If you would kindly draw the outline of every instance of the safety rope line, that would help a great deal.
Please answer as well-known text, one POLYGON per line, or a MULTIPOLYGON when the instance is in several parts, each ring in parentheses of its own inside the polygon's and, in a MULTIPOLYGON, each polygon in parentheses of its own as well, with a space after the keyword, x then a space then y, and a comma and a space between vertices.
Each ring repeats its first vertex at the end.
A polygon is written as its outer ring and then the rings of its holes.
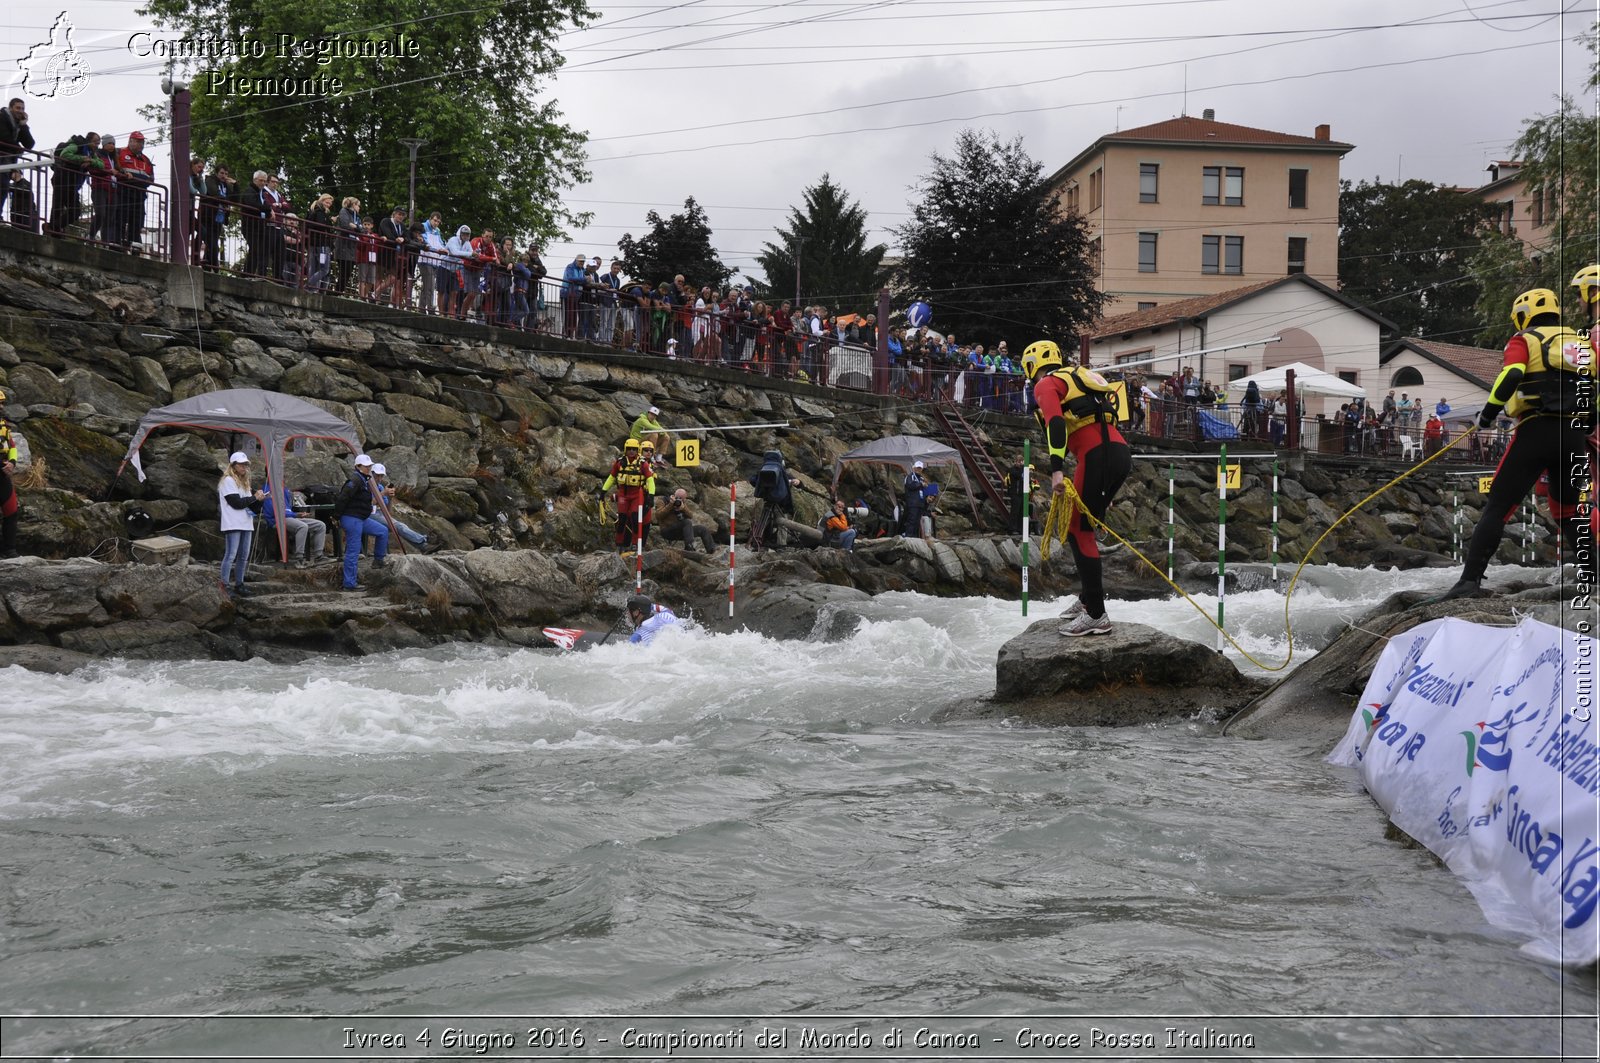
POLYGON ((1070 481, 1063 480, 1065 490, 1053 494, 1045 525, 1041 557, 1047 562, 1053 530, 1064 544, 1073 511, 1081 510, 1087 519, 1133 553, 1139 560, 1186 601, 1235 649, 1246 659, 1267 673, 1285 670, 1293 660, 1294 646, 1290 607, 1290 601, 1301 572, 1327 537, 1345 521, 1368 503, 1415 474, 1478 431, 1475 424, 1441 448, 1432 456, 1414 465, 1355 503, 1336 519, 1313 543, 1295 569, 1284 594, 1284 622, 1288 653, 1281 663, 1269 665, 1256 658, 1218 625, 1205 608, 1186 592, 1159 567, 1114 529, 1088 511, 1075 491, 1070 481))

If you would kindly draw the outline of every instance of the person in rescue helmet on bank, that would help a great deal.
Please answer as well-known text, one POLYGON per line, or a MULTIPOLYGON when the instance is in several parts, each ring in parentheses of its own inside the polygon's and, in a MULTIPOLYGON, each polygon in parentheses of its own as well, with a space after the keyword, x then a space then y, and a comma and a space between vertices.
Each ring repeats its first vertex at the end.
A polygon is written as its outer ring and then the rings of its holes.
POLYGON ((1595 345, 1600 342, 1600 264, 1591 264, 1579 270, 1572 279, 1571 286, 1577 289, 1586 315, 1584 327, 1592 350, 1600 351, 1595 345))
POLYGON ((1115 495, 1132 470, 1132 451, 1117 427, 1116 394, 1111 384, 1091 369, 1064 364, 1058 345, 1045 339, 1031 344, 1022 354, 1021 367, 1031 386, 1036 406, 1035 415, 1044 430, 1051 469, 1052 505, 1072 504, 1067 538, 1082 582, 1078 602, 1063 613, 1062 634, 1074 637, 1109 633, 1112 626, 1106 614, 1101 560, 1095 530, 1084 512, 1102 521, 1115 495), (1070 495, 1065 483, 1065 461, 1069 452, 1077 459, 1070 495))
POLYGON ((1552 515, 1559 514, 1562 535, 1581 567, 1580 579, 1594 580, 1597 553, 1588 522, 1578 514, 1578 503, 1589 478, 1589 435, 1595 428, 1596 375, 1593 352, 1583 335, 1561 325, 1559 300, 1552 290, 1541 288, 1524 292, 1514 301, 1510 315, 1517 332, 1506 345, 1502 367, 1478 420, 1479 431, 1491 428, 1503 410, 1517 423, 1510 442, 1502 457, 1478 522, 1469 541, 1460 580, 1443 596, 1447 599, 1480 596, 1487 566, 1502 538, 1506 515, 1525 498, 1543 473, 1548 473, 1552 515))
POLYGON ((625 441, 623 456, 614 461, 606 480, 597 490, 600 495, 615 489, 614 503, 616 510, 616 545, 620 554, 632 551, 637 543, 642 548, 649 524, 640 528, 638 518, 639 509, 653 498, 656 488, 653 468, 641 461, 641 447, 639 439, 630 438, 625 441))

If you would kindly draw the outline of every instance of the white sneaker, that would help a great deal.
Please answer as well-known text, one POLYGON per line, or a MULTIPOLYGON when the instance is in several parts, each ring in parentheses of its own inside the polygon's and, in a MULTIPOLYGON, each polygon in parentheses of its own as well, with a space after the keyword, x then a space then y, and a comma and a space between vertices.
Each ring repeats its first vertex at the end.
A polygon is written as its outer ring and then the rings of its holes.
POLYGON ((1074 597, 1069 605, 1060 613, 1060 618, 1066 620, 1072 620, 1086 612, 1086 608, 1080 599, 1074 597))
POLYGON ((1107 614, 1097 618, 1091 617, 1085 610, 1069 623, 1062 625, 1059 630, 1062 635, 1070 637, 1079 637, 1091 635, 1108 634, 1113 630, 1107 614))

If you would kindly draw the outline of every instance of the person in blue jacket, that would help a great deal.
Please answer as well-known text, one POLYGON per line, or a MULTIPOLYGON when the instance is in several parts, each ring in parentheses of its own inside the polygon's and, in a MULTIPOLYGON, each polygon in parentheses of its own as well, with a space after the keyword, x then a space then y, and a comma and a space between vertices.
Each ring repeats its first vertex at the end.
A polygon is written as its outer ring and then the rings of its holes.
POLYGON ((677 625, 678 619, 670 609, 653 603, 650 597, 643 595, 636 595, 629 598, 627 605, 628 616, 635 629, 629 639, 629 643, 648 645, 663 628, 677 625))

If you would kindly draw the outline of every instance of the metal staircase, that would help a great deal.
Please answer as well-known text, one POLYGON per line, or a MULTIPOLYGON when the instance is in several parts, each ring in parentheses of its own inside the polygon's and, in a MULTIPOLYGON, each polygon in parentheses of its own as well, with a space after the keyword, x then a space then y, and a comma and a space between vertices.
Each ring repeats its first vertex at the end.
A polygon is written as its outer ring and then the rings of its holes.
POLYGON ((950 402, 942 402, 932 406, 932 411, 947 436, 961 455, 966 468, 999 512, 1004 527, 1011 528, 1012 518, 1003 474, 956 405, 950 402))

